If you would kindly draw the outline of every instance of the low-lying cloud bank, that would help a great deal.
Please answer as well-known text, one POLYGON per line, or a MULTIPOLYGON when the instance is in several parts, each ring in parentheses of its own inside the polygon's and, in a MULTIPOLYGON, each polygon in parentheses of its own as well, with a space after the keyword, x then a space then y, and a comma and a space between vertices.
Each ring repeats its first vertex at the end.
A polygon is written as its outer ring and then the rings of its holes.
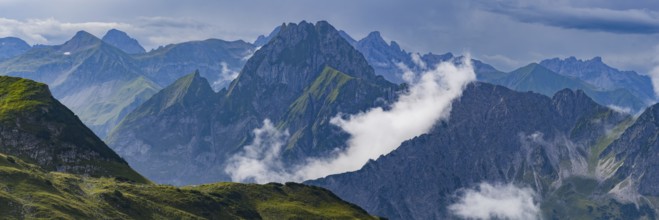
POLYGON ((460 197, 456 203, 449 206, 448 209, 455 215, 461 218, 470 219, 497 219, 526 220, 541 219, 541 214, 539 204, 535 201, 536 193, 530 188, 520 188, 511 184, 499 185, 492 185, 488 183, 481 183, 477 189, 464 189, 459 191, 460 197))
MULTIPOLYGON (((262 183, 267 182, 301 181, 319 178, 334 174, 358 170, 370 160, 389 153, 394 150, 404 141, 428 132, 437 121, 448 118, 451 108, 452 101, 461 96, 464 89, 468 84, 476 79, 469 57, 457 62, 447 62, 441 63, 432 69, 426 69, 420 74, 412 73, 407 67, 404 77, 410 85, 409 91, 399 97, 398 101, 392 104, 388 110, 379 107, 371 109, 365 112, 345 117, 337 116, 332 119, 331 123, 338 126, 351 135, 346 148, 327 158, 310 158, 303 164, 297 165, 284 172, 280 157, 282 142, 278 141, 265 141, 258 136, 272 127, 269 121, 264 122, 264 127, 255 130, 256 139, 253 144, 246 147, 243 152, 233 156, 225 170, 231 177, 233 181, 262 183)), ((277 135, 265 135, 269 137, 281 138, 277 135)))

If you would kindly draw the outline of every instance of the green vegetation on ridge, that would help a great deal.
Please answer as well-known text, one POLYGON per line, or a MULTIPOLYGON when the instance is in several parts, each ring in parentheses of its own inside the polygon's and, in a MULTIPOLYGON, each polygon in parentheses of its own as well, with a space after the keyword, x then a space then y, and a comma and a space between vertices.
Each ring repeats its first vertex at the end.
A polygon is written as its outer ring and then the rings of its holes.
POLYGON ((17 114, 21 113, 50 104, 52 102, 48 88, 45 84, 33 82, 33 81, 25 79, 12 77, 0 77, 0 120, 9 120, 17 114))
POLYGON ((135 182, 148 183, 149 181, 130 168, 127 163, 106 145, 90 130, 68 109, 51 96, 48 87, 44 84, 21 78, 0 76, 0 135, 0 153, 10 154, 32 163, 40 165, 43 169, 53 171, 61 171, 98 177, 118 177, 135 182))
POLYGON ((292 183, 283 185, 273 183, 264 185, 231 183, 220 183, 178 188, 166 185, 140 184, 123 182, 114 178, 94 178, 56 172, 47 172, 37 166, 25 162, 12 156, 0 154, 0 216, 4 219, 36 219, 40 218, 61 219, 376 219, 357 206, 344 202, 329 191, 321 188, 292 183))

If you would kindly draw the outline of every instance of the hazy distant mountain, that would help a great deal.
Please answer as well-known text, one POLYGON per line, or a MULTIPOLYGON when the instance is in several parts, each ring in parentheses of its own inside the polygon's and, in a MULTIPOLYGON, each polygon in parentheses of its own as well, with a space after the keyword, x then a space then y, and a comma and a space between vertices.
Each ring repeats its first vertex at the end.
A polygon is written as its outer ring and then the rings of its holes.
POLYGON ((619 108, 626 108, 633 112, 639 111, 646 107, 645 102, 632 94, 630 91, 624 88, 611 89, 611 90, 591 85, 576 78, 564 76, 556 73, 546 68, 542 65, 533 63, 504 75, 498 78, 483 80, 484 81, 505 86, 512 89, 520 91, 531 91, 540 93, 549 96, 565 88, 582 90, 596 101, 596 102, 606 106, 615 106, 619 108))
POLYGON ((56 98, 77 114, 85 124, 91 128, 97 134, 102 137, 108 132, 128 113, 159 90, 159 86, 143 75, 137 63, 129 55, 86 32, 80 31, 72 39, 61 45, 36 47, 12 59, 0 63, 0 75, 6 75, 17 76, 31 79, 48 84, 56 98))
POLYGON ((0 76, 0 140, 3 144, 0 148, 0 185, 4 189, 0 195, 0 219, 38 219, 42 218, 81 219, 288 219, 296 218, 309 219, 377 219, 358 207, 342 200, 329 191, 321 188, 292 183, 281 184, 275 183, 264 185, 232 183, 219 183, 177 188, 170 186, 153 184, 130 168, 125 161, 109 148, 85 126, 73 113, 51 96, 46 85, 29 80, 14 77, 0 76))
POLYGON ((348 136, 337 127, 329 123, 330 119, 340 112, 352 114, 380 105, 395 98, 397 86, 377 76, 360 53, 344 40, 334 28, 326 22, 311 23, 304 22, 297 24, 282 25, 280 32, 250 58, 238 76, 227 89, 212 93, 206 79, 195 73, 182 78, 155 95, 128 116, 114 131, 108 139, 108 143, 141 172, 153 180, 164 183, 185 184, 229 180, 223 169, 227 159, 253 140, 253 129, 261 127, 264 119, 269 119, 279 128, 288 130, 293 137, 287 143, 283 157, 287 162, 298 161, 311 156, 325 155, 344 143, 348 136))
POLYGON ((595 57, 589 60, 579 60, 574 57, 570 57, 565 59, 556 58, 544 60, 539 64, 559 74, 580 79, 599 88, 609 90, 624 89, 629 91, 636 97, 647 104, 652 103, 657 99, 654 92, 651 80, 648 76, 639 74, 633 71, 623 71, 613 68, 602 62, 601 57, 595 57))
POLYGON ((4 38, 0 38, 0 60, 3 60, 17 56, 25 52, 31 48, 31 46, 21 39, 13 37, 8 37, 4 38))
POLYGON ((414 65, 409 54, 400 48, 398 44, 393 40, 389 45, 383 40, 379 32, 375 31, 370 33, 368 36, 358 41, 354 44, 355 48, 361 52, 374 69, 376 73, 383 76, 388 80, 395 83, 400 83, 404 82, 402 79, 402 72, 396 64, 401 63, 410 67, 414 67, 414 65))
MULTIPOLYGON (((639 111, 646 107, 650 100, 654 100, 654 94, 650 79, 646 76, 641 76, 633 72, 622 72, 603 64, 599 58, 587 61, 583 61, 572 58, 562 60, 556 59, 546 60, 540 64, 544 68, 535 68, 536 64, 530 65, 509 73, 502 72, 489 65, 478 60, 472 59, 475 72, 479 81, 502 85, 520 91, 532 91, 547 95, 551 95, 560 90, 566 88, 583 90, 597 102, 601 104, 635 112, 639 111), (558 74, 551 70, 563 72, 558 74)), ((386 43, 378 31, 370 33, 367 37, 355 42, 347 33, 342 32, 341 36, 348 41, 363 54, 378 75, 382 75, 388 80, 395 83, 403 83, 402 71, 399 65, 403 64, 415 72, 423 71, 422 67, 411 58, 413 54, 401 49, 395 41, 386 43)), ((451 53, 439 54, 428 53, 423 55, 419 55, 419 61, 423 61, 430 69, 441 62, 449 61, 455 56, 451 53)))
POLYGON ((102 40, 107 43, 123 51, 128 54, 133 54, 146 53, 145 49, 141 46, 137 40, 132 38, 126 33, 122 31, 115 29, 111 29, 103 36, 102 40))
POLYGON ((234 79, 247 60, 255 51, 256 47, 243 41, 226 41, 215 39, 209 39, 202 41, 194 41, 168 45, 151 51, 147 53, 134 56, 138 63, 140 68, 145 75, 161 86, 164 87, 169 85, 179 78, 187 74, 198 70, 202 76, 210 80, 212 87, 217 91, 227 86, 234 79))
MULTIPOLYGON (((379 32, 375 31, 371 33, 363 39, 356 41, 346 33, 341 30, 340 35, 355 47, 356 49, 362 53, 369 63, 374 69, 377 75, 381 75, 391 82, 398 84, 405 82, 402 77, 404 72, 399 65, 403 65, 415 72, 420 72, 425 70, 434 68, 438 64, 442 62, 450 61, 454 58, 462 58, 456 57, 451 53, 439 54, 427 53, 419 56, 419 60, 426 64, 425 68, 412 60, 413 53, 404 51, 394 40, 387 44, 379 32)), ((473 66, 478 79, 482 81, 488 81, 492 79, 500 77, 504 74, 490 65, 478 60, 471 59, 473 66)))
MULTIPOLYGON (((616 194, 609 191, 614 184, 624 185, 623 178, 611 177, 606 174, 618 166, 609 162, 611 154, 601 153, 632 120, 630 116, 618 113, 597 104, 581 91, 561 90, 551 98, 535 93, 513 91, 504 87, 481 83, 475 83, 468 86, 460 100, 454 101, 450 117, 447 121, 437 123, 430 132, 405 142, 393 152, 367 164, 359 171, 334 175, 307 183, 329 188, 343 198, 359 205, 372 213, 393 219, 446 219, 455 217, 447 207, 458 201, 459 189, 475 187, 482 183, 497 184, 512 184, 522 187, 529 187, 538 193, 542 215, 547 219, 592 218, 633 218, 643 216, 651 218, 655 215, 648 202, 636 200, 638 206, 624 200, 616 200, 616 194)), ((624 158, 615 160, 628 162, 624 158)))

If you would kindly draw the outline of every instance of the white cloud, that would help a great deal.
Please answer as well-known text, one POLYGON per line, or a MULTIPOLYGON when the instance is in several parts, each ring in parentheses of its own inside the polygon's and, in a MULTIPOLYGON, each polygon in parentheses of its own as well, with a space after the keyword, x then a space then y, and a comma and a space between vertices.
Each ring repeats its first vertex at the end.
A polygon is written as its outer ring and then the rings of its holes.
POLYGON ((659 66, 657 66, 652 69, 648 75, 652 78, 651 79, 654 91, 656 96, 659 97, 659 66))
MULTIPOLYGON (((227 170, 234 181, 256 180, 260 183, 274 181, 300 181, 324 177, 328 175, 358 170, 368 161, 389 153, 394 150, 404 141, 428 132, 436 122, 449 116, 452 101, 461 96, 462 92, 466 86, 476 78, 468 56, 457 66, 451 62, 440 63, 436 68, 427 70, 410 81, 410 88, 408 92, 400 96, 398 101, 390 106, 390 110, 386 111, 382 108, 374 108, 369 111, 350 116, 344 119, 339 116, 334 117, 330 122, 340 127, 351 135, 346 149, 326 158, 312 158, 284 173, 281 172, 280 162, 273 163, 271 157, 262 157, 260 164, 258 160, 237 160, 245 164, 233 163, 227 170), (253 173, 241 173, 235 170, 249 172, 257 170, 253 173), (275 164, 273 168, 268 168, 268 164, 275 164), (270 176, 270 178, 261 178, 264 176, 270 176), (241 170, 242 166, 248 167, 241 170)), ((268 152, 280 152, 281 143, 275 142, 270 148, 277 149, 268 152)), ((252 151, 252 144, 240 156, 252 151)))
POLYGON ((153 17, 140 17, 134 20, 130 23, 114 22, 67 22, 55 19, 55 18, 19 20, 0 17, 0 37, 6 37, 11 36, 20 38, 31 44, 41 44, 54 45, 61 44, 70 39, 77 31, 84 30, 100 38, 110 29, 118 29, 126 32, 132 37, 138 40, 147 49, 169 44, 213 38, 221 38, 225 40, 231 40, 226 37, 236 39, 236 37, 231 34, 231 30, 218 29, 218 28, 203 22, 189 18, 153 17))
POLYGON ((245 146, 242 152, 233 156, 229 161, 225 171, 231 176, 232 180, 242 182, 256 182, 261 183, 273 181, 284 182, 289 175, 284 171, 284 165, 279 158, 281 153, 282 147, 285 143, 289 135, 288 132, 281 132, 274 127, 270 120, 265 119, 262 127, 258 128, 253 131, 255 137, 252 144, 245 146))
POLYGON ((239 71, 231 70, 226 62, 222 62, 220 63, 221 67, 221 70, 220 75, 218 79, 212 83, 212 88, 217 91, 218 91, 223 88, 236 78, 238 77, 239 73, 239 71))
MULTIPOLYGON (((608 105, 607 107, 612 110, 619 113, 630 114, 632 113, 632 109, 628 107, 623 107, 615 105, 608 105)), ((656 87, 655 85, 654 87, 656 87)))
POLYGON ((465 189, 459 190, 460 197, 456 203, 449 206, 448 209, 455 215, 462 218, 471 219, 509 219, 514 220, 516 219, 523 220, 541 219, 541 215, 539 205, 535 200, 536 194, 531 188, 520 188, 511 184, 499 185, 492 185, 488 183, 481 183, 477 189, 465 189))
POLYGON ((12 36, 21 38, 31 44, 60 44, 72 37, 77 31, 84 30, 97 36, 101 36, 108 30, 113 28, 124 29, 130 29, 133 27, 129 24, 114 22, 81 22, 77 23, 65 22, 60 21, 53 18, 41 19, 37 19, 17 20, 0 17, 0 36, 12 36))
POLYGON ((412 53, 411 56, 411 58, 414 64, 422 69, 427 69, 427 67, 426 63, 422 60, 420 55, 418 54, 420 53, 412 53))

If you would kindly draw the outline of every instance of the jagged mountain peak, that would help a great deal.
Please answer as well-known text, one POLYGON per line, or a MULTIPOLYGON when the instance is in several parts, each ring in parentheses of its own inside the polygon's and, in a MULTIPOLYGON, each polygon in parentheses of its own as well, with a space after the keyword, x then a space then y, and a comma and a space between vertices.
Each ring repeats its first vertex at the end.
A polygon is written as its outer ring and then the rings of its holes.
POLYGON ((61 46, 61 50, 65 52, 69 52, 69 53, 94 47, 98 46, 102 43, 101 39, 100 39, 93 35, 85 31, 78 31, 71 39, 66 42, 61 46))
POLYGON ((382 39, 381 34, 379 31, 373 31, 369 33, 365 39, 377 40, 382 39))
POLYGON ((538 64, 550 66, 559 64, 564 65, 591 65, 593 64, 602 65, 606 67, 616 69, 614 68, 609 66, 603 62, 602 57, 598 56, 596 56, 590 59, 579 59, 574 56, 570 56, 562 59, 558 57, 543 60, 538 64))
POLYGON ((577 78, 594 86, 601 90, 608 90, 625 89, 629 91, 632 95, 646 103, 652 103, 656 98, 649 76, 639 74, 633 71, 622 71, 603 62, 602 57, 597 56, 587 60, 578 59, 572 56, 563 59, 559 58, 546 59, 540 62, 540 65, 544 66, 552 71, 562 75, 577 78))
POLYGON ((376 45, 384 47, 389 47, 389 45, 382 37, 380 32, 378 31, 374 31, 370 33, 364 38, 362 39, 357 43, 362 44, 369 44, 376 45))
POLYGON ((155 114, 174 106, 191 106, 195 103, 210 101, 215 94, 207 80, 201 76, 198 70, 180 78, 170 85, 157 93, 134 111, 126 117, 126 121, 130 121, 138 117, 151 114, 155 114))
POLYGON ((282 26, 277 26, 267 36, 261 35, 254 41, 254 45, 258 47, 260 47, 266 44, 274 37, 280 32, 282 26))
POLYGON ((182 77, 169 86, 164 89, 156 95, 164 95, 167 100, 164 104, 163 102, 162 108, 166 108, 171 106, 177 103, 184 102, 194 102, 211 97, 214 93, 208 81, 200 75, 198 70, 194 72, 182 77))
POLYGON ((599 105, 588 96, 584 91, 580 89, 574 90, 566 88, 555 93, 552 99, 554 104, 560 112, 563 112, 573 114, 581 112, 576 109, 592 109, 599 105), (563 109, 567 107, 568 109, 563 109))
POLYGON ((282 25, 278 34, 250 58, 236 80, 230 86, 228 95, 232 94, 237 90, 241 90, 243 86, 253 85, 273 85, 280 84, 289 85, 292 91, 300 91, 320 74, 325 67, 329 66, 354 77, 368 79, 376 79, 375 73, 362 54, 353 48, 332 25, 325 21, 320 21, 315 24, 303 21, 299 23, 290 23, 282 25), (254 84, 253 79, 260 82, 254 84))
POLYGON ((187 92, 192 92, 189 90, 195 90, 200 91, 204 93, 212 93, 212 90, 207 79, 203 78, 200 74, 198 70, 194 72, 189 74, 182 77, 171 85, 170 88, 175 88, 179 90, 187 92))
POLYGON ((139 43, 136 39, 132 38, 125 32, 115 29, 111 29, 103 36, 102 41, 103 41, 115 47, 116 47, 129 54, 134 54, 143 53, 147 52, 145 50, 139 43))

